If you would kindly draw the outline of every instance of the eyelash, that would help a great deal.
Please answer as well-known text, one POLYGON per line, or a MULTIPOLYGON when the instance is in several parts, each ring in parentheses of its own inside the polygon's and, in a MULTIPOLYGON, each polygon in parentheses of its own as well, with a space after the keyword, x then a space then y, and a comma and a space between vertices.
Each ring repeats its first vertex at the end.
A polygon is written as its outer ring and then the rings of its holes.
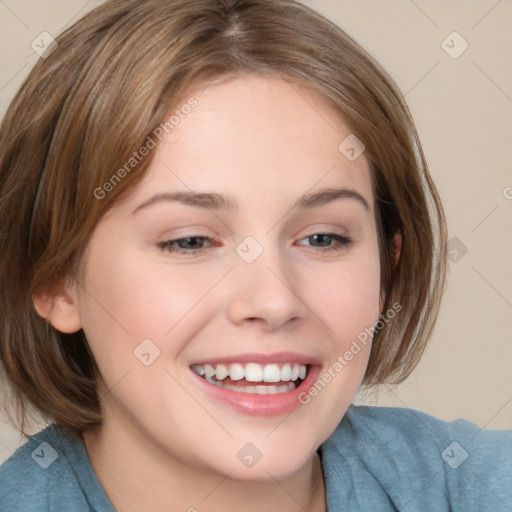
MULTIPOLYGON (((215 244, 211 244, 207 247, 196 249, 191 249, 189 250, 175 247, 172 244, 192 239, 209 240, 211 243, 211 238, 203 236, 188 236, 182 238, 165 241, 157 244, 160 249, 164 252, 187 255, 197 255, 201 254, 215 244)), ((315 233, 315 234, 307 236, 300 240, 310 239, 317 236, 322 236, 332 238, 338 245, 325 248, 319 247, 318 250, 322 253, 333 251, 340 251, 349 247, 353 242, 351 238, 333 233, 315 233)))

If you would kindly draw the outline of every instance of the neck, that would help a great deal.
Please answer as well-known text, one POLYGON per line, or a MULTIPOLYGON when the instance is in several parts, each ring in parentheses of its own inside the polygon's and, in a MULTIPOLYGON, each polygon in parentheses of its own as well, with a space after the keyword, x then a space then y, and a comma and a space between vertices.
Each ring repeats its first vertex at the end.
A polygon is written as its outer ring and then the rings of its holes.
POLYGON ((144 502, 144 509, 156 512, 167 512, 169 508, 193 512, 207 508, 209 512, 218 512, 228 510, 241 510, 248 512, 266 510, 279 510, 283 512, 297 512, 307 510, 311 512, 322 512, 326 510, 324 481, 319 457, 315 452, 297 472, 281 480, 274 479, 270 474, 267 481, 239 481, 218 473, 207 473, 184 464, 174 458, 133 428, 109 428, 106 423, 100 431, 84 433, 83 439, 93 468, 108 497, 118 512, 138 512, 144 502))

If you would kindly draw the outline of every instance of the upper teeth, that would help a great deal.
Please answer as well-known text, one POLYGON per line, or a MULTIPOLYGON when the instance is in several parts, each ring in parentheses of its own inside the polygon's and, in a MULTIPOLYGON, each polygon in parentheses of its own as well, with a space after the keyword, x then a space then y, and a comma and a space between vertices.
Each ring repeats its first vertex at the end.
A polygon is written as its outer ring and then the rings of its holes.
POLYGON ((294 363, 287 363, 282 365, 274 364, 261 365, 256 363, 248 363, 244 365, 237 363, 226 365, 222 364, 212 365, 207 364, 203 365, 193 365, 192 368, 197 374, 210 378, 214 377, 219 380, 222 380, 229 376, 234 381, 244 379, 250 382, 267 382, 294 381, 306 378, 307 366, 294 363))

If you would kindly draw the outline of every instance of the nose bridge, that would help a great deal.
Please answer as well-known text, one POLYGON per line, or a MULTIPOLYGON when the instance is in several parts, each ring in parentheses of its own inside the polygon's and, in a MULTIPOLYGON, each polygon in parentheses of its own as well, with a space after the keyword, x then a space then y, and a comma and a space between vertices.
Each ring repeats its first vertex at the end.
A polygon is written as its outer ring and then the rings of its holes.
POLYGON ((296 288, 298 284, 294 277, 294 270, 291 261, 287 257, 285 249, 281 247, 273 235, 268 233, 257 238, 249 235, 237 246, 236 251, 240 260, 234 272, 232 293, 230 299, 229 314, 233 322, 238 323, 248 320, 253 321, 257 319, 272 329, 277 328, 294 318, 303 317, 305 313, 304 304, 298 295, 296 288))

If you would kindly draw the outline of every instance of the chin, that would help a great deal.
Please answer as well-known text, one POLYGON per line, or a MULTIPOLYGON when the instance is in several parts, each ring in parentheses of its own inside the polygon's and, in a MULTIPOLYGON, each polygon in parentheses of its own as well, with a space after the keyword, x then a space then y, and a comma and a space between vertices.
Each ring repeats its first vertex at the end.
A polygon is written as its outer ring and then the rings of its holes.
POLYGON ((267 482, 271 480, 282 480, 294 474, 310 462, 315 453, 316 448, 311 442, 298 446, 296 442, 287 447, 278 437, 272 442, 269 438, 260 442, 234 442, 235 449, 226 451, 234 455, 226 457, 224 452, 222 468, 216 470, 224 475, 229 474, 229 479, 244 482, 267 482))

